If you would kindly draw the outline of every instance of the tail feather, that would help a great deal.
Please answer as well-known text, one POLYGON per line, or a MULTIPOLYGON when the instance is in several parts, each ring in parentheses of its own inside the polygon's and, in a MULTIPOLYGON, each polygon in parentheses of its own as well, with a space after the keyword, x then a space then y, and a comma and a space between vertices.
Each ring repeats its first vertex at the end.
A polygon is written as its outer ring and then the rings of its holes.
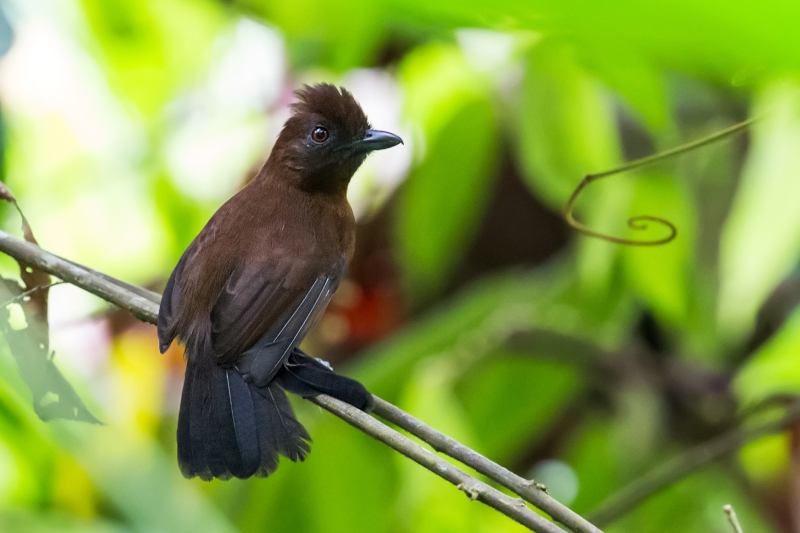
POLYGON ((189 473, 197 472, 197 465, 194 461, 194 455, 192 452, 193 443, 190 428, 191 411, 193 392, 193 370, 187 365, 182 393, 182 399, 180 405, 177 432, 177 437, 178 459, 180 469, 184 476, 190 477, 189 473))
MULTIPOLYGON (((256 475, 260 477, 267 477, 277 469, 278 465, 278 448, 274 441, 270 423, 260 423, 256 425, 260 457, 260 462, 256 475)), ((271 407, 256 391, 251 388, 251 395, 253 395, 254 413, 256 420, 270 420, 271 407)))
POLYGON ((295 417, 290 404, 281 386, 275 380, 263 388, 245 381, 236 369, 224 369, 195 352, 189 355, 178 423, 178 457, 181 471, 185 477, 197 476, 204 480, 215 478, 227 479, 232 476, 246 478, 255 475, 265 477, 276 470, 278 463, 278 454, 283 455, 294 461, 303 460, 310 450, 308 433, 295 417))
MULTIPOLYGON (((190 467, 191 476, 196 475, 205 480, 209 480, 213 477, 206 455, 206 447, 203 429, 208 411, 206 407, 210 400, 210 392, 207 386, 207 382, 198 375, 198 364, 187 364, 186 380, 191 380, 189 387, 191 394, 188 399, 189 407, 189 418, 188 422, 190 439, 189 446, 184 448, 190 467)), ((179 413, 179 426, 181 422, 179 413)))
POLYGON ((212 442, 216 438, 218 446, 210 449, 207 444, 206 449, 209 462, 219 458, 225 466, 225 470, 232 476, 240 477, 246 477, 246 473, 238 444, 227 371, 212 362, 210 374, 211 401, 208 409, 209 417, 209 422, 203 429, 206 436, 206 442, 212 442))
POLYGON ((276 378, 286 390, 304 397, 311 397, 321 394, 326 394, 368 412, 374 408, 374 399, 362 384, 352 379, 334 373, 326 366, 317 360, 310 357, 300 350, 295 348, 276 378))
POLYGON ((209 471, 208 477, 198 474, 203 480, 209 480, 214 478, 229 479, 232 475, 232 469, 224 452, 226 444, 221 433, 221 424, 219 414, 216 408, 218 404, 217 393, 214 386, 218 379, 203 378, 205 374, 215 369, 208 368, 204 370, 195 372, 196 380, 195 385, 199 381, 203 390, 203 400, 199 410, 199 416, 192 418, 190 423, 203 447, 205 463, 203 467, 209 471))
MULTIPOLYGON (((254 401, 251 395, 249 385, 245 383, 240 374, 234 370, 226 370, 226 379, 228 390, 228 411, 232 416, 232 422, 239 454, 238 460, 241 465, 241 471, 233 473, 238 477, 245 478, 254 475, 260 466, 260 446, 254 407, 254 401)), ((224 406, 220 406, 221 411, 224 406)))
POLYGON ((285 393, 278 383, 274 381, 264 387, 259 387, 251 385, 262 399, 266 400, 266 408, 264 418, 259 419, 259 427, 263 424, 269 437, 269 441, 274 450, 294 461, 303 461, 310 450, 310 444, 311 438, 303 426, 296 420, 291 406, 285 393))

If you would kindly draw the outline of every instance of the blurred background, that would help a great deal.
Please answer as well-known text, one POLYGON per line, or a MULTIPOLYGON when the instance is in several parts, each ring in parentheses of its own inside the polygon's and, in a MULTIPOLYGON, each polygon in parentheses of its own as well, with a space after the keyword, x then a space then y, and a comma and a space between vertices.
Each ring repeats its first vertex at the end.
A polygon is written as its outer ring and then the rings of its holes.
MULTIPOLYGON (((649 469, 733 426, 740 411, 772 395, 800 393, 800 271, 800 3, 777 0, 532 1, 312 0, 1 0, 0 5, 0 108, 2 112, 2 179, 15 194, 43 248, 135 284, 160 291, 179 256, 217 207, 253 177, 267 156, 299 85, 327 81, 352 90, 376 127, 400 134, 407 144, 369 157, 348 192, 359 221, 357 252, 346 281, 305 348, 383 397, 523 476, 533 476, 568 506, 584 514, 649 469), (687 142, 767 111, 767 117, 745 134, 656 165, 598 182, 578 201, 577 216, 593 229, 624 237, 661 238, 663 228, 631 233, 625 220, 638 213, 666 217, 678 227, 678 239, 660 248, 629 248, 577 236, 560 220, 559 211, 583 175, 687 142)), ((5 342, 0 349, 0 529, 4 532, 519 532, 524 528, 468 498, 442 480, 305 401, 294 402, 315 443, 305 464, 283 463, 271 478, 206 483, 181 478, 175 459, 175 427, 184 363, 180 348, 158 354, 155 329, 69 285, 51 289, 50 328, 55 361, 102 426, 70 421, 41 422, 5 342)), ((760 438, 732 456, 692 473, 604 529, 609 532, 647 531, 728 532, 720 506, 732 502, 747 533, 800 531, 800 449, 787 434, 760 438)), ((2 205, 2 228, 20 236, 17 211, 2 205)), ((13 275, 16 263, 3 257, 2 272, 13 275)))

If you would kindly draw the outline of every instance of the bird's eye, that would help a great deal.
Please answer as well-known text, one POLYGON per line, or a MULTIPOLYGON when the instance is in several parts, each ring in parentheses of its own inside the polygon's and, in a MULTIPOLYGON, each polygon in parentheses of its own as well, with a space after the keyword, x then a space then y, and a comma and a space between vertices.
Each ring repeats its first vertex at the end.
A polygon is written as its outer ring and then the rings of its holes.
POLYGON ((313 131, 311 136, 313 141, 318 142, 316 143, 321 143, 327 140, 329 136, 328 130, 322 127, 318 126, 313 131))

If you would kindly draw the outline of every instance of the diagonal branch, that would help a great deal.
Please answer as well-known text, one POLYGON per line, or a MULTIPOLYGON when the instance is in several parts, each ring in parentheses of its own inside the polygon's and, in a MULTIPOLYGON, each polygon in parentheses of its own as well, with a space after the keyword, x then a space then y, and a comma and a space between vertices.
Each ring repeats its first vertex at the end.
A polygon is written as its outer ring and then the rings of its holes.
POLYGON ((545 533, 565 533, 562 529, 530 510, 523 500, 508 496, 460 470, 434 453, 426 449, 357 408, 326 395, 321 395, 310 399, 310 400, 363 432, 380 441, 446 480, 455 485, 472 500, 480 501, 534 531, 545 533))
POLYGON ((375 397, 374 413, 421 439, 436 450, 462 462, 528 501, 538 508, 547 512, 552 518, 565 526, 571 531, 583 533, 602 533, 600 529, 550 496, 541 485, 521 477, 450 437, 425 424, 387 401, 375 397))
POLYGON ((55 276, 64 281, 79 287, 117 306, 130 312, 139 320, 155 324, 158 313, 160 298, 158 294, 142 289, 137 292, 132 291, 126 283, 104 275, 100 275, 89 269, 43 250, 38 246, 24 241, 0 230, 0 250, 10 256, 55 276))
MULTIPOLYGON (((506 495, 471 476, 372 417, 346 404, 325 395, 321 395, 311 400, 338 417, 376 439, 384 443, 455 485, 472 499, 480 501, 538 533, 563 533, 562 529, 531 510, 523 501, 506 495)), ((525 480, 460 443, 424 424, 398 408, 376 397, 376 413, 428 443, 434 448, 447 454, 518 494, 558 521, 564 524, 575 533, 602 533, 599 529, 546 494, 542 488, 531 481, 525 480)), ((144 322, 155 323, 157 319, 160 295, 128 284, 49 253, 37 246, 0 231, 0 251, 34 266, 128 311, 144 322)))

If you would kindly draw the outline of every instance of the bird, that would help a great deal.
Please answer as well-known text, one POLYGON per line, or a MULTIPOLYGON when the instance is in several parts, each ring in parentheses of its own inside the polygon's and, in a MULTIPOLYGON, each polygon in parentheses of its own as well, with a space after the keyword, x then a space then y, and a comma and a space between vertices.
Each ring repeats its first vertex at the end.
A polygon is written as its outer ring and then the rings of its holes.
POLYGON ((164 353, 176 339, 183 343, 187 362, 177 424, 177 450, 179 469, 185 477, 205 480, 270 476, 278 466, 279 456, 302 462, 310 450, 310 436, 294 414, 285 391, 305 397, 327 394, 368 412, 374 407, 372 396, 361 383, 332 372, 328 366, 299 349, 300 342, 318 322, 344 276, 355 246, 355 218, 346 196, 348 184, 369 153, 404 143, 396 134, 373 129, 351 92, 330 84, 303 85, 265 164, 253 180, 222 205, 186 249, 167 281, 160 306, 157 325, 160 352, 164 353))

